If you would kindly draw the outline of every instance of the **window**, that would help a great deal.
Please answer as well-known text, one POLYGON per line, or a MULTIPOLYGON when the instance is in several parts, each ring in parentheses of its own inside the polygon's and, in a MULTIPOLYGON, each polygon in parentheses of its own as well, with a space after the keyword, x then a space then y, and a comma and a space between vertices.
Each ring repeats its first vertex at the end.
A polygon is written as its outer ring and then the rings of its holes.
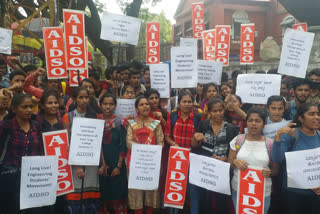
POLYGON ((233 13, 232 18, 232 39, 235 40, 240 40, 241 23, 242 24, 248 23, 251 21, 249 21, 247 12, 243 10, 237 10, 233 13))
POLYGON ((193 37, 193 33, 192 20, 185 22, 184 25, 184 37, 193 37))

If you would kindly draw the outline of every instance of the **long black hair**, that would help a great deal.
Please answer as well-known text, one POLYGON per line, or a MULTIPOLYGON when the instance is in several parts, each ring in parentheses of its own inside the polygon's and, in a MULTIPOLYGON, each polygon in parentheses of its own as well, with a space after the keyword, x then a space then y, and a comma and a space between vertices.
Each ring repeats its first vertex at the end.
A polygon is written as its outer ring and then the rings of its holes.
POLYGON ((14 118, 15 116, 15 114, 12 109, 15 108, 16 108, 26 99, 32 99, 32 96, 28 94, 18 93, 16 93, 11 100, 11 102, 8 114, 5 116, 4 120, 10 120, 14 118))
POLYGON ((206 94, 210 87, 213 86, 216 90, 219 95, 219 89, 217 85, 213 83, 208 83, 204 85, 203 88, 203 98, 206 99, 206 94))
POLYGON ((159 100, 158 108, 159 108, 163 118, 167 121, 168 118, 167 111, 161 107, 160 102, 160 94, 158 90, 151 88, 152 89, 148 89, 144 94, 144 96, 148 99, 152 94, 156 94, 158 96, 159 100))
POLYGON ((294 117, 292 122, 297 124, 297 127, 301 127, 302 125, 301 121, 300 123, 299 117, 300 115, 303 119, 304 118, 304 114, 309 111, 311 107, 317 107, 318 109, 318 105, 317 104, 309 103, 303 103, 298 109, 298 110, 295 116, 294 117))
POLYGON ((53 96, 56 97, 56 98, 59 104, 59 102, 60 96, 58 91, 55 89, 48 89, 44 91, 41 98, 40 99, 40 103, 42 107, 42 108, 39 109, 39 114, 43 114, 45 113, 43 107, 49 96, 53 96))
MULTIPOLYGON (((92 105, 88 90, 82 87, 78 87, 74 88, 72 92, 72 96, 73 100, 77 100, 76 99, 81 91, 85 91, 88 95, 89 99, 89 102, 87 108, 85 116, 87 118, 97 118, 97 113, 100 113, 101 111, 99 107, 98 107, 99 111, 96 110, 92 105)), ((77 106, 76 103, 75 101, 75 103, 75 110, 77 106)), ((95 103, 97 102, 94 99, 95 103)), ((95 105, 99 106, 97 104, 95 105)))

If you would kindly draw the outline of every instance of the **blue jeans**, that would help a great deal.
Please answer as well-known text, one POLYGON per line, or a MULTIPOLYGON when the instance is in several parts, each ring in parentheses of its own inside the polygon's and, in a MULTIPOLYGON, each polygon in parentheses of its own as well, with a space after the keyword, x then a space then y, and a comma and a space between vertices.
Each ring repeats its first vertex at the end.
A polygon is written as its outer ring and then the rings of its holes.
MULTIPOLYGON (((187 191, 186 196, 189 195, 190 199, 191 214, 198 214, 199 212, 199 205, 200 193, 197 189, 201 187, 194 186, 196 185, 190 184, 188 181, 187 187, 187 191)), ((179 210, 180 209, 174 208, 169 208, 170 214, 178 214, 179 210)))
MULTIPOLYGON (((271 196, 268 196, 264 198, 264 214, 267 214, 270 206, 271 200, 271 196)), ((237 190, 236 192, 233 188, 232 190, 232 198, 235 210, 236 212, 237 210, 237 190)))

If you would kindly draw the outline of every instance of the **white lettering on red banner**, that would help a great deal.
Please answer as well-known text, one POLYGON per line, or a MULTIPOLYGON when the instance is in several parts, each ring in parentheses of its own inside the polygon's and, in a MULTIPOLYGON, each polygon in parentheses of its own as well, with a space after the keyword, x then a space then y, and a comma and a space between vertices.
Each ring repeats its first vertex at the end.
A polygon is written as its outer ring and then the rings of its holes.
POLYGON ((224 65, 229 65, 229 61, 230 43, 230 26, 228 25, 217 25, 216 28, 216 61, 220 61, 223 62, 224 65))
POLYGON ((68 69, 86 69, 86 59, 85 38, 84 15, 84 11, 68 10, 64 9, 63 11, 64 25, 64 29, 66 41, 67 68, 68 69))
POLYGON ((68 75, 66 67, 66 59, 64 45, 63 32, 63 28, 61 27, 44 27, 43 30, 44 46, 46 61, 47 69, 47 73, 48 79, 63 79, 68 77, 68 75))
POLYGON ((204 6, 203 2, 199 2, 197 3, 193 3, 192 6, 192 15, 193 33, 193 38, 202 38, 202 33, 205 29, 204 18, 204 6))
POLYGON ((77 70, 69 70, 69 82, 71 87, 78 87, 79 85, 79 84, 83 79, 87 79, 89 75, 88 74, 88 70, 86 69, 79 69, 77 70), (77 80, 80 80, 80 82, 79 81, 77 80))
POLYGON ((68 134, 67 130, 63 130, 59 131, 47 132, 43 133, 43 139, 45 151, 45 155, 49 156, 51 155, 58 156, 59 160, 58 165, 58 171, 57 196, 72 192, 74 191, 74 189, 72 177, 71 167, 68 163, 68 158, 69 154, 68 149, 68 134))
POLYGON ((292 25, 292 29, 300 31, 307 32, 308 30, 307 31, 308 28, 307 23, 300 23, 298 24, 292 25))
POLYGON ((252 22, 251 24, 241 24, 241 37, 240 60, 240 64, 253 64, 254 62, 254 44, 255 30, 255 26, 252 22))
POLYGON ((158 64, 160 61, 160 22, 150 22, 146 23, 146 39, 147 37, 146 46, 146 53, 147 61, 146 59, 147 64, 158 64))
POLYGON ((211 29, 213 30, 203 31, 203 50, 204 60, 215 60, 215 53, 216 35, 216 31, 215 29, 211 29))
POLYGON ((238 183, 237 214, 249 213, 262 214, 264 213, 264 204, 265 180, 262 174, 260 169, 255 169, 249 168, 246 170, 242 170, 241 169, 238 183))
POLYGON ((182 209, 184 205, 187 185, 187 181, 189 164, 189 156, 190 150, 185 148, 177 147, 170 147, 168 167, 166 181, 164 201, 164 207, 170 207, 182 209))

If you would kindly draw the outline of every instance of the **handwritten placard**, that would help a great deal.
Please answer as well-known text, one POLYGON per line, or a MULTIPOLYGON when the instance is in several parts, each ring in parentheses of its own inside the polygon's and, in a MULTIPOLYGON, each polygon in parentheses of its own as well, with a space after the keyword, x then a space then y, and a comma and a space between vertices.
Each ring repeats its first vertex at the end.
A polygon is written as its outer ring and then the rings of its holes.
POLYGON ((115 114, 120 116, 122 117, 135 116, 136 114, 135 103, 135 99, 117 99, 117 104, 115 112, 115 114))
POLYGON ((128 185, 129 189, 152 190, 158 189, 159 181, 160 170, 161 160, 162 146, 158 145, 133 144, 131 152, 130 170, 129 177, 129 183, 128 185))
POLYGON ((301 150, 303 151, 285 152, 287 171, 287 176, 288 174, 287 181, 288 187, 303 189, 309 189, 314 188, 320 186, 320 148, 315 148, 317 149, 301 150))
POLYGON ((133 45, 137 45, 138 42, 141 23, 140 19, 128 16, 122 15, 113 14, 106 11, 103 15, 102 25, 100 38, 105 40, 109 40, 111 41, 127 43, 133 45))
POLYGON ((305 78, 306 72, 308 66, 310 54, 315 34, 307 32, 299 31, 291 29, 287 29, 283 40, 283 44, 281 54, 279 67, 278 69, 279 73, 296 77, 305 78))
POLYGON ((193 46, 197 47, 198 41, 198 39, 192 38, 180 38, 180 47, 186 46, 187 47, 195 47, 193 46))
POLYGON ((266 104, 269 97, 273 95, 280 95, 281 75, 271 74, 242 74, 238 76, 237 81, 236 94, 241 97, 243 103, 262 104, 266 104))
POLYGON ((158 90, 160 94, 160 98, 170 98, 170 84, 169 69, 169 65, 167 64, 151 64, 150 67, 150 72, 151 88, 157 89, 158 90))
POLYGON ((11 53, 12 37, 12 30, 7 29, 3 28, 0 27, 0 53, 2 53, 10 55, 11 53))
POLYGON ((222 73, 223 63, 219 61, 215 61, 211 60, 210 61, 206 60, 197 60, 198 81, 198 83, 205 84, 210 83, 214 83, 218 85, 222 84, 221 83, 221 77, 222 73))

